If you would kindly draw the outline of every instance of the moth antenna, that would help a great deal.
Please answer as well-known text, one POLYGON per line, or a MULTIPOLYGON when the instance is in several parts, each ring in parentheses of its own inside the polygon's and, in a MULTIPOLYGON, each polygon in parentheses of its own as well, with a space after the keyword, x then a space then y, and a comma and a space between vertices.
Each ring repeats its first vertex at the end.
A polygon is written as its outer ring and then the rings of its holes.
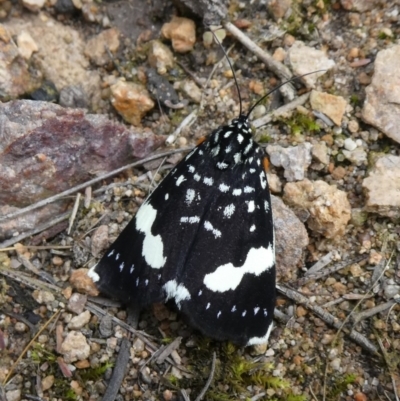
POLYGON ((283 82, 277 86, 275 87, 266 94, 259 99, 250 109, 248 112, 246 117, 249 118, 250 115, 257 105, 259 104, 267 97, 272 93, 288 83, 292 82, 305 76, 320 72, 324 72, 327 70, 318 70, 312 72, 306 73, 292 78, 283 82))
POLYGON ((229 57, 221 43, 211 27, 210 26, 210 31, 212 34, 215 40, 218 44, 222 50, 225 56, 233 74, 234 82, 235 80, 235 85, 237 89, 239 100, 240 108, 239 115, 242 115, 242 99, 238 83, 234 69, 229 57))

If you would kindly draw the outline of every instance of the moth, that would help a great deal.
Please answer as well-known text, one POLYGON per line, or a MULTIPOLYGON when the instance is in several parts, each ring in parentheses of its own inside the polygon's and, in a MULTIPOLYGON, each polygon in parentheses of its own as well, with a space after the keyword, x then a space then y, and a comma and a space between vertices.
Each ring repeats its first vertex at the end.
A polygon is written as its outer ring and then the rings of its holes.
POLYGON ((275 253, 274 234, 270 195, 265 168, 265 152, 254 140, 249 121, 249 115, 256 105, 246 114, 241 113, 228 124, 215 129, 204 141, 193 149, 164 179, 141 206, 137 213, 106 252, 97 265, 90 269, 89 275, 103 293, 140 308, 153 303, 173 300, 190 325, 209 337, 223 341, 227 340, 246 346, 267 342, 271 330, 276 297, 275 282, 275 253))

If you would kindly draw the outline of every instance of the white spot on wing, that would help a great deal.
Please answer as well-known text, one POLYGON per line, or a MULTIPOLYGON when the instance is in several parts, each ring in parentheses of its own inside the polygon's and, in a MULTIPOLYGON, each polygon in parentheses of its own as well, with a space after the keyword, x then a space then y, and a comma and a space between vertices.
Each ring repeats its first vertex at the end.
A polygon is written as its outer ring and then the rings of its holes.
POLYGON ((231 204, 225 207, 224 212, 223 212, 225 217, 230 218, 233 214, 235 210, 235 208, 234 204, 231 204))
POLYGON ((200 217, 198 216, 193 216, 187 217, 189 216, 183 216, 185 217, 181 217, 180 222, 183 223, 190 223, 192 224, 200 222, 200 217))
POLYGON ((216 292, 224 292, 230 290, 235 290, 240 284, 245 274, 252 274, 257 276, 270 269, 274 266, 275 262, 274 250, 271 245, 267 248, 262 247, 250 249, 242 266, 236 267, 231 263, 228 263, 220 266, 213 272, 205 275, 203 282, 209 290, 216 292))
POLYGON ((189 172, 194 173, 195 169, 196 168, 192 165, 189 165, 188 168, 189 172))
POLYGON ((231 312, 235 312, 236 310, 236 305, 234 305, 231 310, 231 312))
POLYGON ((224 134, 224 138, 228 138, 232 133, 232 131, 228 131, 224 134))
POLYGON ((165 200, 168 200, 169 196, 169 195, 167 192, 165 195, 165 200))
POLYGON ((236 164, 239 164, 241 162, 242 158, 242 157, 241 153, 236 153, 234 156, 234 160, 236 164))
POLYGON ((222 312, 220 310, 217 314, 217 318, 219 318, 219 316, 220 316, 222 312))
POLYGON ((136 230, 144 233, 145 237, 143 241, 142 251, 142 255, 145 259, 146 262, 150 267, 159 269, 163 267, 166 261, 166 257, 163 256, 164 248, 162 239, 160 235, 154 236, 151 231, 152 226, 157 216, 157 211, 148 203, 144 203, 139 209, 136 216, 136 230))
POLYGON ((220 150, 220 146, 218 145, 214 147, 213 147, 211 151, 211 153, 213 156, 217 156, 220 150))
POLYGON ((190 205, 194 199, 196 194, 194 189, 188 189, 186 193, 186 196, 185 201, 187 205, 190 205))
POLYGON ((257 227, 253 224, 250 228, 249 230, 250 232, 254 232, 256 228, 257 227))
POLYGON ((227 185, 223 183, 222 182, 219 186, 219 190, 224 193, 228 191, 230 187, 227 185))
POLYGON ((124 267, 124 262, 122 262, 119 267, 120 269, 120 271, 121 273, 124 267))
POLYGON ((248 204, 248 212, 251 213, 255 210, 255 205, 254 201, 249 201, 248 204))
POLYGON ((227 169, 229 165, 227 163, 223 162, 218 162, 217 165, 218 168, 222 170, 226 169, 226 167, 227 169))
POLYGON ((240 143, 242 143, 244 139, 243 135, 239 134, 237 137, 237 141, 240 143))
POLYGON ((246 154, 251 150, 253 146, 253 142, 251 140, 248 145, 246 147, 244 151, 244 154, 246 154))
POLYGON ((254 310, 254 315, 258 315, 257 314, 260 309, 259 307, 255 307, 254 310))
POLYGON ((210 308, 210 304, 209 302, 206 306, 206 310, 210 308))
POLYGON ((184 182, 185 180, 186 182, 186 178, 182 175, 177 179, 176 184, 176 186, 180 186, 180 184, 184 182))
POLYGON ((217 238, 221 237, 222 234, 221 231, 218 230, 214 228, 212 224, 208 221, 205 221, 204 224, 204 226, 207 231, 211 231, 214 235, 217 238))
POLYGON ((113 250, 115 249, 111 250, 107 256, 110 257, 114 254, 115 250, 113 250))
POLYGON ((255 189, 253 187, 247 186, 244 188, 244 193, 250 193, 255 191, 255 189))
POLYGON ((211 177, 205 177, 203 181, 204 183, 205 184, 209 186, 212 186, 214 182, 213 178, 211 177))
POLYGON ((193 177, 195 181, 199 181, 201 178, 201 176, 200 175, 196 173, 193 177))
POLYGON ((260 180, 262 188, 265 189, 267 185, 267 183, 266 176, 264 171, 261 171, 260 176, 260 180))
POLYGON ((234 196, 240 196, 242 192, 242 191, 239 187, 238 189, 234 189, 232 193, 234 196))
POLYGON ((177 284, 176 280, 170 280, 164 284, 163 288, 166 293, 167 298, 165 299, 168 300, 174 298, 175 300, 176 305, 180 308, 180 303, 185 300, 190 300, 191 296, 189 292, 186 287, 182 284, 177 284))

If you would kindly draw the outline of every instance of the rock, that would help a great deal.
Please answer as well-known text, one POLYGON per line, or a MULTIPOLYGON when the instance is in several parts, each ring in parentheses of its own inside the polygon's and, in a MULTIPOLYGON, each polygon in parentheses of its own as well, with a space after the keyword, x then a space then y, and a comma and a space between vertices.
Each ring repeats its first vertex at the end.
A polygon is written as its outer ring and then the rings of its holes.
POLYGON ((55 380, 55 379, 54 375, 49 375, 44 378, 43 378, 41 382, 42 390, 45 391, 49 390, 53 385, 55 380))
POLYGON ((390 138, 399 143, 400 143, 400 115, 399 111, 400 97, 400 69, 398 68, 400 64, 400 45, 394 45, 387 49, 379 51, 376 57, 374 65, 374 73, 371 84, 366 89, 366 97, 362 112, 362 117, 364 121, 374 126, 380 130, 390 138))
POLYGON ((0 128, 0 204, 22 207, 54 194, 59 193, 73 186, 88 180, 97 174, 103 174, 133 161, 135 156, 141 158, 164 142, 164 138, 156 136, 148 130, 128 129, 123 125, 110 120, 104 115, 85 114, 84 110, 74 109, 67 109, 51 103, 22 100, 0 104, 1 123, 0 128))
POLYGON ((284 167, 284 177, 289 181, 303 180, 306 171, 311 162, 311 151, 312 145, 307 142, 294 147, 285 148, 278 145, 268 145, 266 150, 270 157, 271 164, 277 167, 284 167))
POLYGON ((185 18, 177 17, 173 17, 171 22, 164 24, 161 30, 162 35, 166 38, 172 40, 172 46, 175 51, 180 53, 184 53, 193 50, 193 47, 196 41, 196 28, 195 24, 192 20, 185 18))
POLYGON ((32 294, 32 296, 38 304, 48 304, 54 301, 55 301, 55 299, 54 295, 50 292, 43 290, 34 290, 32 294))
POLYGON ((173 3, 180 9, 182 14, 192 13, 196 15, 203 20, 205 26, 215 25, 214 26, 220 25, 222 20, 225 19, 228 14, 228 10, 229 0, 177 0, 173 3))
POLYGON ((328 238, 333 238, 339 235, 343 235, 347 224, 351 217, 351 208, 346 193, 327 183, 319 180, 314 182, 307 180, 299 182, 286 184, 284 188, 284 198, 285 203, 300 211, 307 210, 310 215, 306 223, 310 229, 328 238))
POLYGON ((40 11, 40 9, 42 9, 45 4, 46 0, 22 0, 22 2, 23 6, 31 11, 36 12, 40 11))
POLYGON ((150 42, 150 47, 148 55, 148 59, 149 63, 152 67, 156 69, 158 74, 162 75, 166 74, 168 70, 172 68, 175 64, 174 58, 172 53, 170 49, 165 45, 158 40, 154 40, 150 42))
POLYGON ((158 74, 153 68, 149 68, 147 72, 147 88, 151 93, 155 99, 156 99, 163 105, 170 108, 181 108, 180 100, 173 86, 169 82, 166 78, 158 74))
POLYGON ((68 301, 68 309, 78 315, 82 313, 86 305, 87 300, 87 296, 83 294, 78 293, 74 292, 70 297, 68 301))
POLYGON ((30 97, 32 100, 39 101, 43 101, 52 103, 53 101, 54 103, 58 102, 59 96, 59 94, 55 85, 52 81, 46 80, 44 80, 41 84, 39 88, 35 89, 34 91, 30 93, 30 97))
POLYGON ((273 193, 280 193, 282 190, 282 183, 278 175, 276 174, 271 173, 267 173, 267 179, 270 191, 273 193))
POLYGON ((10 401, 20 401, 21 399, 21 391, 20 389, 16 389, 14 390, 10 390, 5 393, 5 400, 10 401))
POLYGON ((325 142, 320 142, 318 143, 313 145, 312 150, 312 157, 319 162, 325 165, 328 165, 330 160, 329 155, 329 150, 325 142))
POLYGON ((91 251, 94 257, 99 257, 102 252, 108 247, 109 243, 108 230, 108 226, 106 225, 100 225, 95 231, 92 236, 91 241, 91 251))
POLYGON ((6 27, 0 24, 0 96, 0 101, 5 101, 10 99, 14 99, 29 92, 30 92, 40 85, 39 81, 32 79, 28 69, 28 65, 11 38, 12 33, 7 30, 6 27))
POLYGON ((85 325, 89 323, 91 316, 90 312, 87 310, 76 316, 74 316, 68 324, 68 328, 74 330, 78 330, 85 326, 85 325))
POLYGON ((357 147, 357 143, 351 138, 346 138, 344 141, 344 148, 349 151, 352 151, 356 149, 357 147))
POLYGON ((386 3, 384 0, 342 0, 340 1, 342 6, 345 10, 350 10, 360 12, 370 11, 379 8, 379 6, 386 3))
POLYGON ((400 286, 396 284, 392 283, 385 283, 383 287, 384 293, 385 298, 388 300, 397 298, 400 294, 400 286))
POLYGON ((324 75, 327 71, 335 66, 335 62, 327 57, 323 51, 307 46, 302 41, 295 41, 288 51, 287 56, 287 60, 291 65, 294 75, 300 75, 311 72, 321 70, 327 70, 325 71, 321 71, 301 78, 307 87, 314 88, 317 81, 320 76, 324 75))
POLYGON ((63 356, 66 363, 70 363, 74 362, 78 360, 83 360, 89 357, 90 353, 90 347, 87 342, 86 338, 82 333, 75 331, 70 331, 67 335, 61 346, 60 352, 63 356))
POLYGON ((345 150, 341 151, 346 158, 348 160, 353 164, 357 166, 368 163, 367 162, 367 152, 362 148, 357 148, 352 151, 345 150))
POLYGON ((292 4, 292 0, 269 0, 267 3, 267 8, 269 12, 275 20, 278 20, 282 18, 286 15, 290 14, 290 8, 292 4))
POLYGON ((275 246, 277 273, 278 280, 287 281, 294 280, 297 276, 298 265, 302 263, 303 250, 309 243, 308 235, 304 225, 293 212, 285 205, 281 199, 272 195, 271 198, 275 232, 275 246))
POLYGON ((59 105, 64 107, 77 108, 88 108, 89 101, 87 95, 83 90, 82 86, 78 85, 70 85, 72 86, 67 86, 63 88, 60 92, 59 97, 59 105))
POLYGON ((84 52, 87 57, 95 64, 99 66, 102 66, 112 61, 107 51, 107 48, 114 55, 118 50, 120 45, 119 36, 120 34, 118 30, 114 28, 112 28, 103 31, 99 34, 91 38, 86 44, 84 52))
POLYGON ((30 34, 24 31, 22 31, 17 37, 17 41, 18 50, 20 54, 24 59, 29 60, 32 54, 33 53, 38 51, 38 47, 36 43, 30 35, 30 34))
POLYGON ((99 328, 100 333, 103 338, 110 338, 113 333, 113 326, 112 317, 109 315, 104 315, 101 319, 100 321, 99 328))
POLYGON ((178 84, 179 89, 188 97, 195 103, 199 104, 201 101, 202 95, 202 91, 193 81, 189 80, 184 80, 178 84))
POLYGON ((91 296, 98 296, 99 292, 92 280, 88 275, 88 269, 84 268, 80 268, 72 272, 69 280, 72 286, 76 288, 77 290, 82 292, 91 296))
POLYGON ((310 96, 310 102, 312 109, 323 113, 331 119, 336 125, 340 126, 347 104, 346 100, 340 96, 335 96, 330 94, 317 91, 313 90, 310 96))
POLYGON ((37 46, 38 50, 35 54, 36 69, 38 70, 40 77, 55 84, 58 92, 67 86, 74 85, 80 85, 88 97, 91 106, 96 110, 101 99, 101 83, 99 71, 90 68, 89 62, 87 58, 84 54, 85 43, 79 32, 70 26, 61 23, 54 20, 48 21, 37 16, 33 16, 28 19, 16 18, 12 18, 7 21, 5 25, 11 35, 17 36, 22 32, 29 34, 37 46))
POLYGON ((111 102, 113 106, 124 119, 127 122, 135 126, 140 125, 141 120, 146 113, 153 108, 155 105, 148 92, 144 87, 138 84, 130 82, 126 82, 121 79, 111 86, 111 102))
POLYGON ((366 211, 377 213, 383 216, 387 216, 393 218, 400 218, 400 156, 386 155, 376 160, 373 167, 369 173, 368 177, 364 179, 362 185, 367 199, 365 207, 366 211))

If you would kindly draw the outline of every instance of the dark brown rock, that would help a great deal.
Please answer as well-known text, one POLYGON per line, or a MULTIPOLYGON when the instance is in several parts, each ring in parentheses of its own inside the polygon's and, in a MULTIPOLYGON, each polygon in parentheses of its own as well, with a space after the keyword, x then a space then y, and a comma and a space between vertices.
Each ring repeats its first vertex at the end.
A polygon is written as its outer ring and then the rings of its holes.
POLYGON ((54 104, 24 100, 0 104, 1 125, 0 131, 0 204, 22 207, 44 198, 61 192, 73 186, 88 180, 94 176, 106 173, 133 161, 137 157, 142 158, 163 143, 163 138, 141 129, 128 129, 123 125, 109 120, 106 116, 86 114, 83 110, 63 108, 54 104))

